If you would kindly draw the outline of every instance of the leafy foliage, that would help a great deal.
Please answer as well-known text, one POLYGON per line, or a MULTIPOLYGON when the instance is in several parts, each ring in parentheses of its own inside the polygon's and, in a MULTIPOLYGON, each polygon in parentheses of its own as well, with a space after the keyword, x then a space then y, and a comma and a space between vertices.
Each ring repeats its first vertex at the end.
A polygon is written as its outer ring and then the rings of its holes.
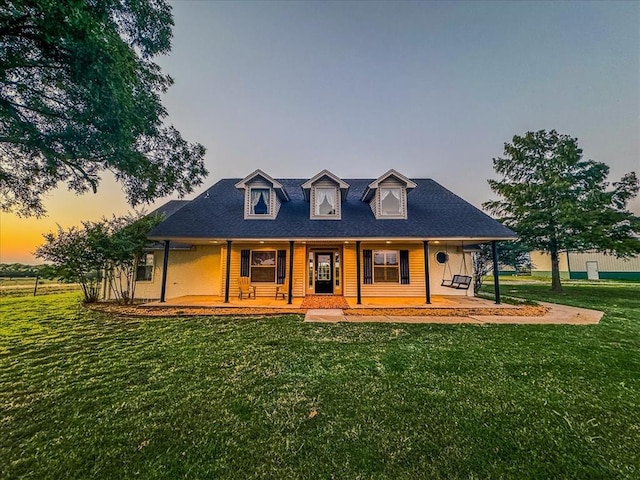
POLYGON ((548 252, 552 260, 552 289, 561 290, 558 260, 558 253, 562 251, 597 249, 620 256, 628 256, 640 252, 640 220, 626 209, 628 202, 639 192, 638 178, 634 172, 624 175, 621 180, 610 185, 607 180, 609 168, 605 163, 588 160, 583 160, 577 139, 551 131, 540 130, 513 137, 512 143, 505 143, 504 150, 505 157, 493 159, 494 171, 503 176, 502 180, 489 180, 490 188, 502 198, 484 203, 485 207, 519 235, 526 246, 532 249, 548 252))
POLYGON ((85 302, 89 303, 97 301, 103 277, 103 269, 106 261, 105 248, 108 236, 105 222, 83 222, 81 227, 71 227, 65 231, 59 224, 57 233, 50 232, 43 235, 45 243, 37 248, 35 256, 52 263, 56 268, 57 273, 65 279, 76 280, 81 284, 85 302))
POLYGON ((12 264, 0 264, 0 277, 13 277, 17 278, 22 277, 33 277, 41 275, 40 271, 41 272, 46 265, 26 265, 18 263, 14 263, 12 264))
POLYGON ((158 225, 162 219, 161 215, 145 216, 114 217, 110 222, 110 233, 106 255, 108 264, 106 268, 106 277, 112 292, 115 294, 117 300, 123 303, 132 303, 135 295, 135 278, 138 260, 143 253, 145 245, 148 243, 147 236, 151 229, 158 225))
MULTIPOLYGON (((519 242, 504 242, 499 245, 498 252, 499 265, 512 267, 516 273, 524 269, 530 269, 531 265, 529 251, 528 247, 519 242)), ((491 244, 483 244, 472 254, 472 258, 474 277, 474 294, 479 292, 486 276, 493 272, 493 258, 491 244)))
POLYGON ((478 250, 472 253, 473 285, 474 293, 477 294, 480 290, 483 284, 485 277, 493 271, 492 250, 490 244, 481 244, 478 250))
POLYGON ((96 191, 103 171, 111 171, 123 186, 129 202, 134 206, 174 192, 184 195, 200 184, 207 172, 203 164, 204 146, 186 142, 175 128, 164 124, 167 113, 159 98, 173 82, 152 60, 155 55, 169 53, 173 21, 170 7, 165 0, 66 0, 62 2, 47 0, 15 0, 0 3, 0 168, 0 208, 24 215, 43 215, 42 196, 63 181, 74 192, 96 191))
POLYGON ((76 280, 82 285, 85 303, 90 303, 98 300, 103 279, 120 302, 129 303, 134 299, 136 261, 143 252, 148 232, 161 221, 161 216, 126 215, 122 217, 114 217, 96 222, 83 222, 81 227, 72 227, 66 230, 59 226, 57 234, 49 233, 44 235, 45 243, 36 249, 36 256, 52 263, 60 277, 76 280))

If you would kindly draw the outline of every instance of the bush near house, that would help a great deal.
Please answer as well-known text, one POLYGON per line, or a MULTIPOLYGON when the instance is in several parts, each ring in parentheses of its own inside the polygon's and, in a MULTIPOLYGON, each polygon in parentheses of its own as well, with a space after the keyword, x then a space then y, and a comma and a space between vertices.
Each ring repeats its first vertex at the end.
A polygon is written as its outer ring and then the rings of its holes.
POLYGON ((134 319, 112 317, 81 307, 79 293, 3 299, 0 305, 0 478, 234 478, 422 478, 445 479, 494 478, 508 479, 541 478, 637 479, 640 471, 640 378, 640 321, 640 285, 570 283, 563 294, 550 294, 546 284, 504 285, 509 295, 603 309, 607 314, 598 326, 355 324, 304 324, 297 315, 249 320, 210 317, 134 319))

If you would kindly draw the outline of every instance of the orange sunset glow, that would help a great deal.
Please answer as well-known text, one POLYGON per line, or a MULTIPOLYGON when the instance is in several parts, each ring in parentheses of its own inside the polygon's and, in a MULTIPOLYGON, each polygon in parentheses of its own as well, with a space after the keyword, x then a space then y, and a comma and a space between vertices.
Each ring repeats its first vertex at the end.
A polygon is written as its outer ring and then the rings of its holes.
MULTIPOLYGON (((33 252, 43 241, 42 234, 52 231, 56 231, 58 224, 65 228, 78 225, 83 221, 91 221, 114 215, 122 215, 135 210, 126 203, 125 196, 115 180, 109 179, 102 182, 98 189, 98 194, 88 193, 81 195, 76 195, 64 189, 60 188, 47 198, 44 205, 47 209, 47 215, 41 218, 22 218, 12 214, 4 212, 0 213, 0 263, 12 263, 39 264, 43 261, 33 256, 33 252)), ((149 211, 154 208, 156 204, 140 208, 149 211)), ((164 203, 167 199, 156 202, 158 205, 164 203)))

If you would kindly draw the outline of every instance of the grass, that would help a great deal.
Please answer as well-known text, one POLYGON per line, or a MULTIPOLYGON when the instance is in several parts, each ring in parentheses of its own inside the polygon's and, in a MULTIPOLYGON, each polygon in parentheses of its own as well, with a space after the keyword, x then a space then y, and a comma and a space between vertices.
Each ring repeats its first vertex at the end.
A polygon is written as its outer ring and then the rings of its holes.
POLYGON ((114 318, 83 309, 76 294, 0 298, 0 478, 184 478, 543 479, 607 479, 640 477, 640 323, 640 285, 569 285, 564 296, 553 298, 546 285, 504 285, 509 295, 605 309, 605 319, 597 326, 354 324, 305 324, 296 316, 249 320, 205 317, 137 319, 114 318))

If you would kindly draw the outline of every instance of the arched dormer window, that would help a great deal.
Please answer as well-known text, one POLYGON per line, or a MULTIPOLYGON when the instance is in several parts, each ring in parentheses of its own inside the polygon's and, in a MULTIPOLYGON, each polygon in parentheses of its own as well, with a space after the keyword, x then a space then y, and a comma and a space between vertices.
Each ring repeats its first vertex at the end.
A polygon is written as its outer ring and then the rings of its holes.
POLYGON ((310 205, 310 218, 313 220, 341 220, 342 202, 346 197, 349 188, 348 184, 327 170, 323 170, 302 185, 303 192, 305 199, 309 201, 310 205))
POLYGON ((361 199, 363 201, 368 202, 374 215, 378 219, 407 219, 407 193, 418 185, 403 175, 392 169, 368 185, 361 199))
POLYGON ((244 192, 245 200, 244 219, 249 220, 253 219, 260 220, 276 219, 281 203, 290 200, 282 184, 260 170, 257 170, 234 185, 236 188, 244 192))

